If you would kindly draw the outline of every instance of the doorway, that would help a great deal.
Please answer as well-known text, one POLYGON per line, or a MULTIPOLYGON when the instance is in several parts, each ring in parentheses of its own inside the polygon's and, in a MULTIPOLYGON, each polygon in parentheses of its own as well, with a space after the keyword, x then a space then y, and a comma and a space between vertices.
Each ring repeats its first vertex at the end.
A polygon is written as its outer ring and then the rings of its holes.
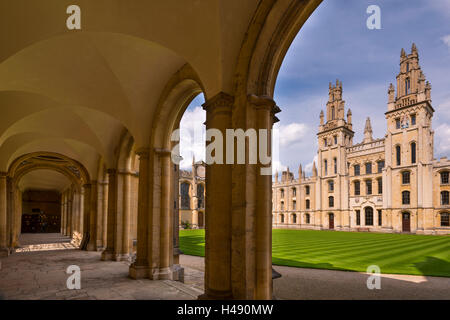
POLYGON ((331 213, 329 215, 329 229, 332 230, 334 229, 334 215, 335 214, 331 213))
POLYGON ((403 213, 402 214, 402 231, 405 232, 410 232, 410 213, 405 212, 403 213))

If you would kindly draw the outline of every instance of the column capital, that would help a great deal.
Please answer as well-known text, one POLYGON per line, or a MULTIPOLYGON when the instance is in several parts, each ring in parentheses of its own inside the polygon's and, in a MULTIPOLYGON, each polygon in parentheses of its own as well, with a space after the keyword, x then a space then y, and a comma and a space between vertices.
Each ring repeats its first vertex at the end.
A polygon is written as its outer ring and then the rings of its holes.
POLYGON ((117 173, 117 169, 111 168, 109 169, 107 169, 107 174, 110 175, 116 175, 117 173))
POLYGON ((118 171, 117 174, 120 175, 126 175, 124 176, 130 175, 128 176, 136 175, 136 172, 131 171, 127 171, 126 170, 122 171, 118 171))
POLYGON ((250 94, 246 97, 248 97, 248 101, 253 105, 255 109, 263 109, 270 110, 271 113, 273 118, 273 124, 279 122, 279 120, 275 115, 281 111, 280 107, 276 105, 276 102, 269 96, 257 96, 253 94, 250 94))
POLYGON ((218 94, 211 98, 202 105, 204 110, 208 112, 214 112, 212 113, 221 112, 229 112, 231 113, 234 103, 234 97, 224 92, 219 92, 218 94))
POLYGON ((150 148, 148 147, 140 147, 142 148, 138 148, 135 152, 139 157, 141 159, 148 159, 150 154, 150 148))
POLYGON ((90 183, 86 183, 85 185, 84 183, 82 187, 85 189, 91 188, 92 186, 92 184, 90 183))
POLYGON ((162 148, 155 148, 154 151, 158 156, 163 157, 171 156, 171 150, 162 148))

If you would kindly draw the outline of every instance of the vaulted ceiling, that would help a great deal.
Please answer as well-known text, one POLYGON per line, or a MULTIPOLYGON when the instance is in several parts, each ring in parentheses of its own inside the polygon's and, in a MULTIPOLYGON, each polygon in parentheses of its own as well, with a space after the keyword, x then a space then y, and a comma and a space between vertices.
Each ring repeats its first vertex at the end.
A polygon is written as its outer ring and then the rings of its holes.
MULTIPOLYGON (((113 166, 121 136, 129 130, 138 147, 147 145, 151 131, 153 112, 168 81, 183 65, 189 64, 199 76, 207 96, 212 96, 221 91, 231 91, 233 73, 240 47, 259 0, 194 0, 190 1, 170 0, 84 0, 78 1, 54 0, 2 0, 0 4, 0 171, 6 171, 13 161, 24 154, 41 151, 53 152, 65 155, 82 163, 93 178, 97 175, 99 159, 103 158, 107 166, 113 166), (81 30, 68 30, 66 26, 67 6, 77 4, 81 9, 81 30)), ((24 181, 36 182, 43 172, 28 174, 24 181)), ((45 176, 55 178, 59 187, 63 185, 62 180, 46 172, 45 176)))

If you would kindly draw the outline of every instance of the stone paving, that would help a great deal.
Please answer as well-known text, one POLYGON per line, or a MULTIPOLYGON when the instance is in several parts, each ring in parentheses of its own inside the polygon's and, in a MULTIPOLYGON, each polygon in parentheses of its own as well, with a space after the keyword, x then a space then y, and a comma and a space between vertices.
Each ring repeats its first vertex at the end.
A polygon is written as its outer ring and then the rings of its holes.
MULTIPOLYGON (((407 300, 450 299, 450 278, 421 276, 401 275, 394 275, 386 274, 381 276, 381 290, 369 290, 367 287, 367 280, 369 275, 364 273, 329 270, 298 268, 277 266, 273 268, 283 276, 273 281, 274 297, 277 299, 300 300, 407 300)), ((181 256, 180 261, 181 265, 200 272, 204 270, 204 258, 191 256, 181 256)), ((204 283, 199 281, 195 285, 198 287, 204 283)))
MULTIPOLYGON (((68 240, 56 237, 54 244, 48 242, 42 246, 32 242, 36 240, 24 239, 20 242, 25 246, 32 249, 11 255, 7 258, 1 259, 2 267, 0 271, 0 299, 44 299, 57 300, 61 299, 68 300, 76 299, 89 300, 148 300, 153 299, 188 300, 195 299, 204 292, 195 288, 176 281, 166 281, 134 280, 128 277, 128 264, 124 262, 100 261, 101 252, 89 252, 77 250, 68 250, 52 249, 57 243, 68 245, 68 240), (66 282, 70 274, 66 274, 67 266, 76 265, 81 268, 81 290, 68 290, 66 282), (45 246, 49 251, 43 251, 45 246)), ((40 239, 37 234, 35 238, 40 239)))
MULTIPOLYGON (((203 293, 204 275, 204 258, 181 255, 180 262, 185 271, 184 283, 172 281, 131 280, 128 276, 129 263, 123 262, 101 261, 99 252, 80 251, 71 246, 68 239, 57 235, 24 235, 21 240, 21 251, 1 260, 0 271, 0 299, 45 299, 56 300, 60 299, 105 300, 146 300, 155 299, 188 300, 195 299, 203 293), (81 290, 67 290, 66 280, 70 276, 66 271, 69 265, 78 265, 81 270, 81 290)), ((381 290, 369 290, 366 286, 368 275, 363 273, 328 270, 297 268, 274 266, 275 270, 282 274, 282 278, 274 280, 274 298, 279 299, 365 299, 450 299, 450 278, 401 275, 381 275, 381 290)))

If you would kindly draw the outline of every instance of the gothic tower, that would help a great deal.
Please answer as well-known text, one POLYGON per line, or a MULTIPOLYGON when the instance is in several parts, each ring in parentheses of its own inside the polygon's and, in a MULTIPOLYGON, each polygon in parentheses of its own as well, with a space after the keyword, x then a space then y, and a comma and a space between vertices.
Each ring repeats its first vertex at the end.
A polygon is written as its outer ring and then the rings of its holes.
POLYGON ((338 228, 344 228, 340 223, 346 219, 341 219, 341 215, 348 213, 348 184, 344 182, 348 172, 346 156, 346 148, 352 146, 354 133, 352 130, 351 120, 352 116, 350 109, 347 115, 347 119, 345 119, 345 101, 342 99, 343 95, 342 83, 338 79, 335 85, 329 83, 329 98, 326 107, 326 123, 323 112, 321 112, 318 136, 318 175, 316 193, 316 207, 320 212, 320 219, 326 224, 327 220, 331 225, 333 216, 335 220, 334 225, 338 228))
POLYGON ((431 222, 426 221, 424 213, 432 207, 432 169, 434 133, 432 129, 432 118, 434 110, 431 104, 431 84, 427 82, 419 64, 419 57, 417 47, 413 43, 410 55, 406 54, 404 49, 401 50, 400 63, 400 71, 397 77, 397 90, 396 95, 394 84, 390 85, 388 92, 388 110, 385 114, 387 122, 387 130, 385 147, 386 151, 386 170, 383 178, 386 182, 386 195, 384 199, 384 206, 393 212, 393 219, 399 219, 399 222, 409 218, 409 223, 417 221, 416 226, 418 232, 431 222))

